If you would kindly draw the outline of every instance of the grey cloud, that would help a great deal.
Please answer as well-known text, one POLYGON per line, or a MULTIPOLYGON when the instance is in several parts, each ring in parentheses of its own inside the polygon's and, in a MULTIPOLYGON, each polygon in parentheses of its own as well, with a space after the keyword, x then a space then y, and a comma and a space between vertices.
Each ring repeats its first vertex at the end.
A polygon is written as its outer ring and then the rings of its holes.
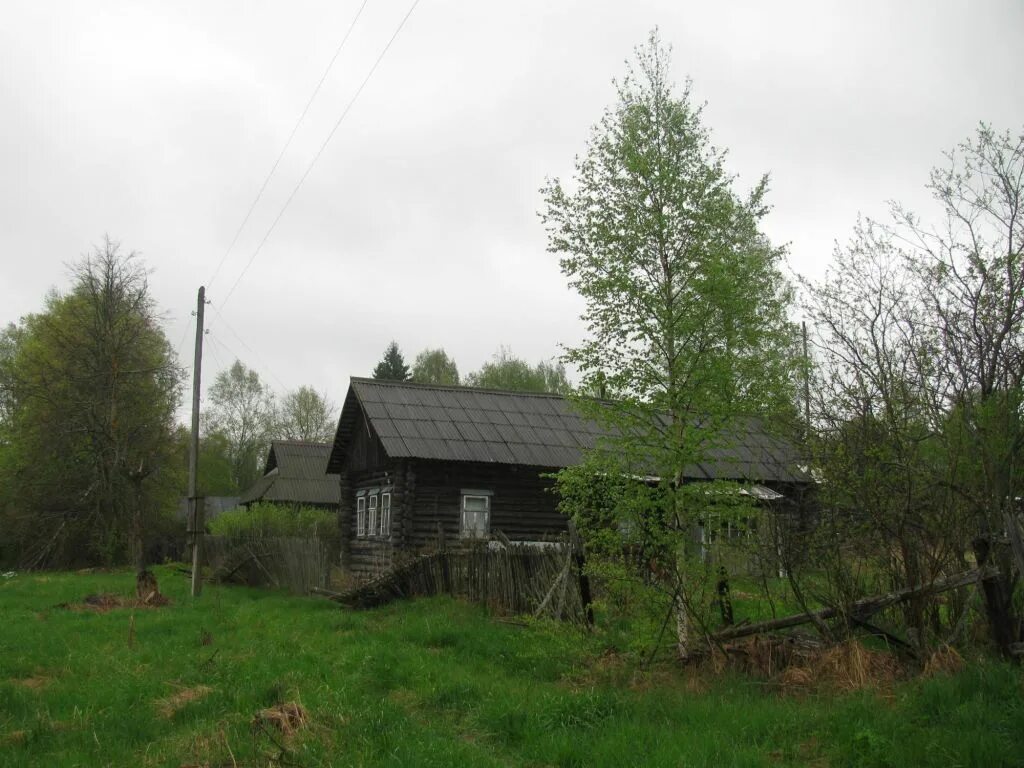
MULTIPOLYGON (((859 211, 879 215, 890 197, 927 210, 926 172, 982 119, 1013 130, 1024 126, 1018 74, 1024 67, 1019 38, 1024 12, 1019 3, 993 1, 951 6, 924 2, 680 4, 673 2, 458 3, 433 0, 421 3, 224 309, 225 322, 211 314, 211 367, 236 353, 279 387, 308 383, 340 397, 347 376, 369 372, 391 337, 411 356, 425 346, 444 345, 466 372, 480 365, 502 343, 534 361, 581 337, 580 300, 567 290, 536 214, 544 176, 568 177, 593 125, 615 97, 611 81, 654 24, 672 45, 679 83, 690 74, 716 142, 730 150, 729 163, 744 187, 770 171, 775 209, 765 224, 773 240, 791 243, 791 265, 799 272, 821 273, 834 240, 846 239, 859 211), (227 331, 228 322, 259 358, 227 331)), ((1 321, 37 309, 48 286, 66 284, 65 266, 107 232, 147 258, 157 299, 168 312, 172 344, 186 336, 197 285, 209 279, 359 3, 217 3, 107 2, 38 4, 9 2, 0 35, 0 187, 1 321)), ((221 302, 408 5, 371 2, 232 254, 209 290, 214 303, 221 302)))

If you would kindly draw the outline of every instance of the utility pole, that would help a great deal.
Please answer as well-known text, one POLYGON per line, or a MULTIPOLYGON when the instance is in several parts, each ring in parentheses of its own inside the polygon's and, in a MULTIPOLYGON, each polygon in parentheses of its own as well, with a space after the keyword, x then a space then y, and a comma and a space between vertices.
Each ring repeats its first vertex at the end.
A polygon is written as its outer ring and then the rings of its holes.
POLYGON ((199 414, 200 404, 202 349, 204 330, 205 287, 201 285, 198 291, 193 386, 192 421, 191 430, 188 497, 189 513, 188 518, 192 540, 192 566, 191 595, 196 598, 201 593, 202 585, 201 571, 203 538, 205 525, 203 500, 197 495, 199 448, 199 414))

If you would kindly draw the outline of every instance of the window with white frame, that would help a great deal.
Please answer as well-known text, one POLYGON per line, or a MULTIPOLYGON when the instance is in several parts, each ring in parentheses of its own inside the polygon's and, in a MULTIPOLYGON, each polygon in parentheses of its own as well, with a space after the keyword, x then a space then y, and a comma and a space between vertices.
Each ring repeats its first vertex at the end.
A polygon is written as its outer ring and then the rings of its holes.
POLYGON ((391 503, 392 495, 390 490, 385 490, 380 497, 380 535, 383 537, 390 537, 391 533, 391 503))
POLYGON ((378 498, 377 489, 372 489, 368 495, 368 536, 377 536, 379 532, 378 527, 378 498))
POLYGON ((460 532, 462 537, 469 538, 484 538, 489 535, 490 525, 491 491, 467 490, 463 489, 461 497, 461 519, 460 532))
POLYGON ((357 537, 364 537, 366 534, 366 500, 365 491, 359 491, 356 497, 356 517, 357 537))

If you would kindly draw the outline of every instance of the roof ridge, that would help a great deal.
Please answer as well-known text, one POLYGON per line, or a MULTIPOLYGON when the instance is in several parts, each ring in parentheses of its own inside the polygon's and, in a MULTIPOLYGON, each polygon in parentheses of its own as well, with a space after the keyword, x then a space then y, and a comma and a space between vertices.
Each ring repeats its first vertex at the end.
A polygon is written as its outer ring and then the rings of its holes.
POLYGON ((568 395, 554 393, 523 391, 504 389, 477 387, 465 385, 448 385, 428 384, 416 382, 375 379, 370 377, 362 377, 350 376, 350 383, 363 383, 375 385, 392 386, 447 391, 488 393, 566 400, 568 395))

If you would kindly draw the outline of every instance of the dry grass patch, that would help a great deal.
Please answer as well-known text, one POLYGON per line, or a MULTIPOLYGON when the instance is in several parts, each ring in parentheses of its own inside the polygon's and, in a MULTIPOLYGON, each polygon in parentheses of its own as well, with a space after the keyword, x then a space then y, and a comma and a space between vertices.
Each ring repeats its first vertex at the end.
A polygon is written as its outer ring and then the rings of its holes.
POLYGON ((292 735, 307 724, 307 712, 298 702, 288 702, 279 705, 261 710, 253 717, 252 726, 254 730, 265 729, 273 727, 285 736, 292 735))
POLYGON ((189 688, 183 688, 176 693, 170 696, 156 702, 157 711, 162 717, 171 718, 175 713, 179 711, 191 702, 203 698, 214 690, 208 686, 203 685, 199 685, 189 688))
POLYGON ((890 689, 897 679, 902 676, 902 668, 894 655, 888 652, 869 649, 856 640, 850 640, 827 649, 818 656, 812 659, 812 669, 816 679, 830 684, 839 690, 850 691, 869 689, 890 689))
POLYGON ((112 593, 89 594, 79 603, 60 603, 57 607, 78 612, 87 611, 99 613, 103 613, 122 608, 155 608, 164 607, 172 603, 166 596, 159 593, 152 594, 145 599, 126 597, 112 593))
POLYGON ((712 657, 712 665, 716 672, 731 669, 766 677, 779 685, 782 690, 800 693, 823 687, 845 692, 869 689, 886 691, 905 673, 897 658, 891 652, 869 649, 855 639, 825 647, 818 646, 793 637, 756 637, 728 646, 725 654, 717 653, 712 657))
POLYGON ((965 662, 962 656, 952 646, 944 645, 930 655, 923 668, 922 675, 926 677, 930 677, 941 674, 952 675, 959 673, 965 668, 965 662))
POLYGON ((15 746, 23 744, 28 740, 28 732, 25 730, 14 730, 0 736, 0 745, 5 746, 15 746))
POLYGON ((28 689, 37 691, 45 688, 53 682, 53 678, 45 675, 38 674, 22 679, 11 679, 10 682, 14 685, 28 689))

